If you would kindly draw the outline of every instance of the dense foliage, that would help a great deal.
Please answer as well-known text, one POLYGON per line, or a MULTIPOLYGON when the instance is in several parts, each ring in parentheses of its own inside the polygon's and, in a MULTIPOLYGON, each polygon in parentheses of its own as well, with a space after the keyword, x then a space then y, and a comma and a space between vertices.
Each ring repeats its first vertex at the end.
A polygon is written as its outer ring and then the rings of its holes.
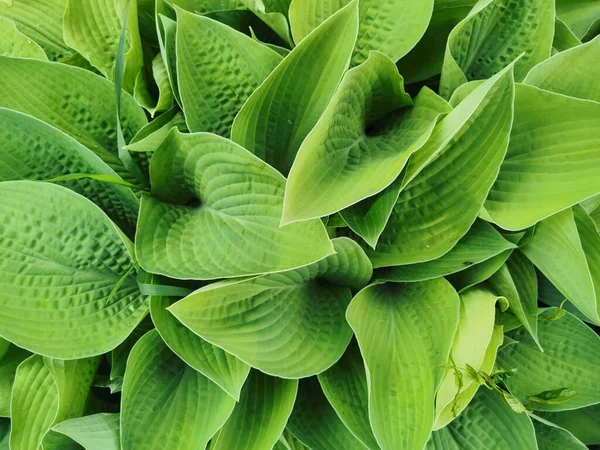
POLYGON ((577 450, 600 443, 600 36, 600 1, 583 0, 0 0, 0 417, 0 449, 21 450, 319 450, 577 450))

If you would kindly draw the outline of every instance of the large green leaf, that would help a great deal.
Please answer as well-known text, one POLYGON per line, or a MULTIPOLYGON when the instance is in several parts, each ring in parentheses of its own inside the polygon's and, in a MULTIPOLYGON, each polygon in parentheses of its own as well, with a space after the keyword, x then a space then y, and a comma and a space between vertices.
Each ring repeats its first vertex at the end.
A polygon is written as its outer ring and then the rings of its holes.
POLYGON ((379 446, 371 428, 368 411, 368 388, 365 367, 357 342, 352 341, 341 359, 326 371, 318 375, 318 379, 325 395, 342 421, 355 436, 370 450, 378 450, 379 446))
POLYGON ((533 423, 535 430, 538 447, 539 450, 586 450, 587 448, 583 443, 576 438, 568 431, 540 418, 534 417, 533 423))
MULTIPOLYGON (((8 109, 0 108, 0 133, 3 145, 0 155, 0 181, 23 179, 36 180, 48 180, 62 175, 82 173, 104 175, 118 179, 118 175, 97 156, 74 139, 55 128, 30 116, 8 109)), ((83 178, 60 183, 86 197, 102 208, 124 231, 133 236, 139 208, 139 202, 131 190, 127 187, 88 178, 83 178)))
POLYGON ((504 296, 507 300, 511 311, 519 320, 539 346, 537 335, 537 321, 538 311, 537 304, 538 298, 537 279, 534 267, 520 251, 514 251, 503 266, 493 275, 489 278, 488 282, 498 295, 504 296))
POLYGON ((452 421, 464 410, 475 395, 479 387, 478 381, 471 378, 467 375, 467 366, 471 367, 477 371, 489 372, 493 365, 498 347, 502 342, 502 330, 497 330, 494 325, 495 319, 495 306, 498 301, 504 301, 485 289, 475 287, 465 291, 460 296, 461 301, 458 328, 452 344, 450 355, 445 373, 436 396, 436 418, 434 426, 436 430, 442 428, 452 421), (462 375, 462 383, 457 386, 456 379, 462 375))
POLYGON ((581 208, 576 208, 574 212, 569 209, 554 215, 537 224, 534 238, 521 250, 525 255, 551 282, 559 291, 587 317, 595 323, 600 325, 600 268, 597 249, 600 242, 600 238, 590 217, 581 208))
POLYGON ((252 95, 248 99, 235 119, 232 128, 232 140, 246 148, 285 174, 289 171, 300 145, 325 110, 341 79, 348 66, 358 27, 357 1, 353 1, 324 22, 295 48, 275 69, 252 95))
MULTIPOLYGON (((20 59, 0 56, 0 106, 16 110, 37 118, 57 128, 76 139, 95 153, 123 178, 130 181, 135 180, 127 171, 118 156, 116 128, 117 124, 114 85, 106 79, 80 68, 54 63, 29 59, 20 59)), ((147 122, 144 112, 129 95, 124 93, 121 99, 121 122, 126 139, 130 139, 147 122)))
POLYGON ((349 286, 363 286, 369 281, 368 261, 356 243, 346 238, 338 238, 333 241, 337 253, 317 263, 291 271, 246 279, 215 283, 202 288, 168 308, 182 323, 203 338, 266 373, 286 378, 299 378, 317 374, 327 369, 341 357, 350 340, 352 332, 345 320, 344 314, 352 296, 349 286))
POLYGON ((288 422, 288 428, 295 437, 312 450, 331 450, 335 449, 354 450, 364 450, 365 448, 362 444, 346 427, 328 401, 315 377, 301 380, 299 384, 298 394, 294 408, 288 422))
POLYGON ((63 16, 67 4, 67 0, 6 0, 0 3, 0 16, 13 21, 20 32, 27 36, 43 48, 49 59, 54 61, 66 59, 73 54, 73 50, 63 41, 63 16))
POLYGON ((279 438, 285 427, 295 402, 299 382, 295 380, 286 380, 269 376, 256 370, 252 370, 243 388, 240 400, 230 417, 221 430, 215 443, 211 446, 211 450, 256 450, 271 449, 279 438))
POLYGON ((0 359, 0 416, 5 417, 10 417, 10 404, 11 394, 17 368, 23 361, 31 355, 29 352, 11 344, 10 343, 5 353, 0 359))
POLYGON ((125 55, 125 66, 123 80, 123 88, 133 94, 136 79, 143 64, 142 44, 138 28, 137 7, 137 0, 67 0, 67 6, 64 17, 64 37, 66 44, 77 51, 82 55, 105 76, 112 80, 115 75, 115 65, 121 32, 126 9, 129 8, 126 27, 127 33, 127 43, 125 55))
POLYGON ((148 271, 176 278, 211 279, 269 273, 300 267, 321 259, 332 253, 333 249, 323 224, 317 220, 278 228, 282 210, 285 179, 276 171, 258 158, 227 139, 208 133, 184 134, 173 129, 153 156, 150 167, 153 197, 142 198, 136 241, 136 252, 141 265, 148 271))
POLYGON ((519 344, 502 347, 498 354, 497 366, 506 370, 517 369, 505 383, 511 391, 523 404, 528 404, 529 408, 542 411, 554 411, 569 410, 600 403, 600 392, 597 388, 600 384, 600 337, 590 328, 568 312, 558 319, 554 319, 555 308, 551 308, 540 314, 538 328, 539 341, 545 352, 540 351, 535 342, 524 328, 517 328, 507 334, 519 344), (578 394, 563 401, 553 401, 543 402, 534 400, 538 394, 557 389, 568 389, 578 394))
POLYGON ((512 124, 512 110, 514 86, 511 66, 480 85, 437 125, 425 146, 411 157, 402 182, 404 187, 375 249, 366 251, 376 267, 410 264, 432 260, 444 255, 466 234, 473 223, 496 177, 507 148, 509 134, 512 124), (482 147, 483 140, 487 144, 482 147))
POLYGON ((542 89, 582 99, 587 99, 600 102, 600 81, 590 69, 600 58, 600 36, 591 41, 560 53, 542 62, 533 68, 527 75, 524 82, 542 89))
POLYGON ((554 32, 554 0, 480 0, 465 19, 458 24, 449 35, 443 66, 440 84, 440 94, 448 99, 456 88, 467 81, 485 79, 495 74, 520 55, 525 54, 515 63, 515 79, 520 82, 532 67, 550 56, 554 32))
POLYGON ((435 280, 405 284, 378 284, 367 287, 354 298, 347 311, 347 319, 355 333, 365 361, 369 391, 369 415, 374 435, 383 450, 410 450, 424 446, 431 432, 434 414, 434 397, 444 374, 443 366, 448 359, 452 342, 459 321, 459 297, 448 282, 441 278, 435 280))
POLYGON ((235 400, 206 377, 179 359, 162 341, 157 331, 153 330, 147 333, 135 346, 129 358, 124 381, 121 408, 121 445, 123 450, 149 450, 159 448, 178 450, 195 450, 204 449, 211 438, 230 416, 235 404, 235 400))
POLYGON ((574 47, 581 45, 581 41, 579 40, 562 20, 555 18, 555 32, 553 40, 553 55, 556 52, 561 52, 574 47))
POLYGON ((600 444, 600 404, 591 406, 567 411, 553 412, 543 412, 539 415, 552 423, 556 424, 572 433, 578 439, 587 445, 600 444))
POLYGON ((157 330, 170 349, 189 365, 209 378, 238 401, 240 397, 240 392, 250 370, 249 366, 232 355, 204 340, 184 326, 166 309, 171 303, 168 297, 151 297, 150 304, 150 311, 157 330))
POLYGON ((93 415, 67 420, 55 425, 52 430, 68 437, 79 444, 86 450, 121 450, 119 432, 119 424, 120 418, 119 414, 98 413, 93 415))
POLYGON ((213 132, 225 137, 229 136, 234 118, 250 95, 255 91, 282 59, 277 53, 249 37, 227 26, 209 18, 195 15, 180 9, 178 13, 177 40, 177 65, 179 89, 187 123, 190 131, 200 131, 213 132))
MULTIPOLYGON (((359 2, 359 26, 358 37, 352 60, 353 65, 360 64, 368 59, 370 51, 374 50, 384 53, 395 62, 411 50, 424 34, 431 17, 434 4, 433 0, 412 1, 408 0, 373 0, 359 2)), ((321 23, 333 13, 349 3, 349 0, 293 0, 290 6, 290 19, 293 37, 296 43, 300 43, 321 23)))
POLYGON ((450 111, 447 103, 430 90, 425 89, 417 96, 413 108, 411 98, 404 92, 403 81, 392 61, 382 53, 372 52, 366 62, 348 72, 322 117, 302 144, 289 174, 282 224, 329 215, 382 191, 396 179, 412 154, 427 141, 439 116, 450 111))
POLYGON ((505 450, 525 449, 530 450, 537 450, 535 434, 531 419, 525 414, 518 414, 512 411, 503 401, 500 395, 495 392, 482 388, 464 412, 448 426, 438 431, 433 432, 432 436, 426 446, 426 450, 480 450, 484 449, 505 450))
POLYGON ((569 26, 578 38, 583 39, 591 32, 597 32, 600 18, 600 4, 594 0, 556 0, 556 10, 557 16, 569 26))
POLYGON ((596 132, 600 125, 600 103, 573 98, 524 85, 516 85, 515 116, 508 151, 497 179, 490 192, 485 204, 485 209, 493 221, 503 228, 511 230, 524 229, 547 217, 600 192, 600 179, 596 176, 600 167, 600 155, 597 149, 600 144, 600 135, 596 132))
POLYGON ((19 31, 14 23, 10 20, 3 18, 0 14, 0 55, 27 58, 31 58, 43 60, 48 60, 42 48, 28 37, 19 31))
POLYGON ((376 279, 384 281, 404 282, 421 281, 436 278, 465 270, 473 266, 489 260, 506 251, 515 248, 516 245, 503 238, 501 234, 485 221, 477 219, 466 235, 462 237, 450 251, 437 259, 417 264, 405 265, 378 269, 375 273, 376 279))
POLYGON ((147 309, 146 299, 140 294, 134 276, 123 277, 131 270, 133 262, 129 251, 131 244, 98 207, 83 197, 65 188, 50 184, 27 181, 9 181, 0 183, 0 195, 3 199, 0 208, 3 231, 0 241, 0 281, 3 291, 0 301, 0 335, 19 346, 41 354, 59 358, 78 358, 105 353, 122 342, 142 318, 147 309))

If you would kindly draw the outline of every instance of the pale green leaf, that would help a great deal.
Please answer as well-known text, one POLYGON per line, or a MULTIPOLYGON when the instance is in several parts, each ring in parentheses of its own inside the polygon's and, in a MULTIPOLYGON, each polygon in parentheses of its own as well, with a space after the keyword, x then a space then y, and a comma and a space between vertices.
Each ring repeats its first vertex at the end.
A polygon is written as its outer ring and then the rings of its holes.
POLYGON ((466 234, 473 223, 496 177, 507 148, 510 129, 512 125, 512 109, 514 86, 511 66, 479 86, 437 125, 425 146, 411 157, 402 182, 404 187, 375 249, 366 251, 376 267, 410 264, 432 260, 444 255, 466 234), (485 147, 480 146, 482 141, 486 142, 485 147))
POLYGON ((133 263, 129 251, 131 244, 99 208, 83 197, 63 187, 44 183, 24 181, 0 182, 0 195, 3 199, 0 208, 4 231, 0 240, 0 282, 3 286, 3 295, 0 299, 0 335, 19 346, 44 355, 60 358, 78 358, 105 353, 122 342, 142 318, 147 310, 146 299, 139 293, 134 276, 129 276, 111 296, 114 286, 130 270, 133 263))
MULTIPOLYGON (((114 86, 111 82, 86 70, 67 65, 35 60, 0 57, 0 106, 16 110, 37 118, 59 129, 77 140, 96 154, 124 179, 130 181, 136 181, 127 171, 118 156, 116 124, 117 126, 114 86)), ((130 96, 124 93, 121 99, 121 122, 126 139, 130 139, 147 121, 143 111, 130 96)))
POLYGON ((295 402, 298 386, 298 381, 272 377, 252 369, 245 384, 239 401, 230 417, 221 430, 215 444, 211 446, 211 450, 256 450, 271 449, 280 437, 285 427, 295 402))
POLYGON ((538 450, 534 430, 531 419, 525 414, 517 414, 506 405, 498 393, 481 387, 471 403, 461 415, 445 428, 434 432, 425 449, 426 450, 480 450, 484 449, 505 450, 538 450))
POLYGON ((177 25, 175 12, 166 2, 166 0, 157 0, 156 13, 157 32, 160 51, 170 84, 173 95, 178 105, 182 104, 179 92, 176 55, 176 45, 177 25))
POLYGON ((5 417, 10 417, 10 401, 13 384, 17 368, 23 361, 31 355, 29 352, 11 344, 6 341, 9 345, 7 350, 0 360, 0 416, 5 417))
POLYGON ((585 444, 589 445, 596 444, 600 444, 600 404, 567 411, 553 412, 541 412, 539 416, 569 431, 578 439, 585 444))
POLYGON ((177 65, 179 89, 187 123, 190 131, 201 131, 212 132, 228 138, 235 116, 249 97, 269 75, 282 59, 277 53, 236 30, 209 18, 195 15, 179 9, 177 29, 177 65))
POLYGON ((514 395, 524 403, 529 403, 529 397, 536 396, 539 392, 565 388, 578 393, 566 401, 557 403, 531 402, 528 406, 533 409, 544 411, 554 411, 569 410, 600 403, 600 393, 597 388, 600 383, 600 337, 589 327, 569 313, 555 320, 548 320, 556 310, 551 308, 540 314, 538 326, 538 338, 545 352, 540 351, 535 342, 524 328, 519 328, 508 333, 510 337, 518 341, 518 344, 504 347, 498 353, 498 366, 504 370, 517 369, 506 381, 506 385, 514 395))
POLYGON ((207 342, 184 326, 166 309, 170 304, 168 297, 151 297, 150 306, 151 315, 157 330, 169 348, 191 367, 197 370, 217 384, 234 398, 239 401, 241 390, 250 370, 249 366, 225 351, 207 342))
POLYGON ((159 52, 152 60, 151 67, 152 81, 149 80, 150 76, 142 69, 138 74, 135 85, 135 98, 143 107, 147 109, 153 118, 159 112, 167 111, 173 106, 174 98, 168 75, 167 69, 161 54, 159 52), (158 91, 158 97, 154 98, 149 91, 149 87, 152 83, 156 84, 158 91))
POLYGON ((86 450, 121 450, 119 434, 119 424, 120 418, 119 414, 100 413, 93 415, 67 420, 55 425, 52 430, 67 436, 79 444, 86 450))
POLYGON ((123 450, 150 450, 158 448, 173 450, 191 450, 204 449, 207 443, 229 417, 235 405, 235 400, 206 377, 179 359, 162 341, 157 331, 153 330, 147 333, 135 346, 129 358, 123 386, 121 417, 121 445, 123 450))
POLYGON ((467 17, 454 28, 449 36, 445 54, 440 84, 440 94, 448 99, 456 88, 468 81, 489 78, 524 53, 515 64, 515 81, 521 81, 532 67, 550 56, 554 31, 554 0, 479 0, 467 17))
POLYGON ((182 323, 203 338, 266 373, 285 378, 299 378, 317 374, 327 369, 341 357, 351 338, 352 331, 346 322, 344 315, 352 296, 349 286, 354 286, 362 277, 365 283, 371 276, 363 277, 356 266, 360 250, 357 244, 345 237, 333 240, 337 253, 311 265, 290 271, 242 280, 234 280, 212 284, 202 288, 168 308, 182 323))
POLYGON ((131 141, 131 143, 124 148, 131 152, 143 152, 152 153, 160 146, 167 136, 170 130, 175 127, 183 133, 188 131, 183 113, 179 112, 171 114, 173 108, 170 112, 166 112, 141 129, 131 141))
POLYGON ((279 228, 283 199, 285 179, 278 172, 255 156, 229 140, 207 133, 183 134, 173 129, 152 157, 150 169, 153 197, 146 196, 142 198, 136 241, 136 253, 142 267, 147 271, 176 278, 211 279, 259 274, 296 268, 319 260, 334 252, 322 222, 316 220, 279 228), (194 199, 199 205, 187 204, 194 199))
POLYGON ((370 450, 377 450, 379 447, 371 429, 368 412, 368 390, 365 367, 357 342, 352 341, 341 359, 326 371, 318 375, 319 382, 326 397, 342 421, 355 436, 370 450))
POLYGON ((248 99, 234 120, 231 139, 246 148, 285 174, 289 171, 300 145, 324 112, 342 77, 348 66, 358 27, 357 2, 353 1, 324 22, 295 48, 275 69, 252 95, 248 99))
POLYGON ((485 204, 485 208, 492 220, 504 229, 517 230, 529 227, 537 222, 600 192, 600 178, 596 176, 600 168, 600 153, 596 150, 600 144, 600 135, 596 132, 600 126, 600 103, 573 98, 524 85, 516 85, 515 116, 508 151, 497 179, 490 192, 485 204))
POLYGON ((537 443, 539 450, 587 450, 586 446, 568 431, 553 424, 543 419, 534 416, 533 424, 535 429, 537 443))
POLYGON ((448 282, 440 278, 435 280, 405 284, 378 284, 367 287, 354 298, 347 311, 347 319, 355 333, 365 361, 369 391, 369 415, 374 435, 383 450, 410 450, 424 446, 432 430, 434 413, 434 397, 444 375, 443 367, 447 361, 459 318, 459 297, 448 282))
POLYGON ((427 141, 439 116, 451 111, 445 101, 428 89, 424 89, 416 98, 413 107, 410 97, 404 92, 403 81, 392 61, 382 53, 372 52, 366 62, 348 72, 322 117, 302 144, 288 177, 282 224, 329 215, 382 191, 398 177, 411 155, 427 141))
POLYGON ((555 32, 553 40, 553 51, 560 52, 564 51, 582 44, 580 40, 579 40, 562 20, 555 18, 555 32))
POLYGON ((292 43, 287 17, 287 15, 290 5, 291 0, 241 0, 241 2, 271 28, 286 43, 292 43))
POLYGON ((18 30, 15 24, 11 21, 0 16, 0 55, 47 60, 46 54, 40 46, 18 30))
POLYGON ((328 401, 315 377, 300 380, 296 402, 288 423, 288 427, 292 434, 308 448, 312 450, 331 450, 335 449, 354 450, 365 450, 364 446, 350 431, 340 419, 328 401))
POLYGON ((567 24, 578 38, 582 39, 586 37, 589 32, 597 32, 598 22, 600 18, 600 3, 594 0, 556 0, 556 12, 558 17, 567 24))

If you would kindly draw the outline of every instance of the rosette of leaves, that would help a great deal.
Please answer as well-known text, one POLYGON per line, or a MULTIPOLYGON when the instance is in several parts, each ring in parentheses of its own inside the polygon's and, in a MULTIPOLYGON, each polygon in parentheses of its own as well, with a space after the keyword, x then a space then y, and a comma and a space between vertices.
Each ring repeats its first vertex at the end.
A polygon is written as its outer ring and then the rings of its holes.
POLYGON ((0 450, 485 450, 577 450, 600 445, 600 5, 597 1, 553 0, 0 0, 0 450))

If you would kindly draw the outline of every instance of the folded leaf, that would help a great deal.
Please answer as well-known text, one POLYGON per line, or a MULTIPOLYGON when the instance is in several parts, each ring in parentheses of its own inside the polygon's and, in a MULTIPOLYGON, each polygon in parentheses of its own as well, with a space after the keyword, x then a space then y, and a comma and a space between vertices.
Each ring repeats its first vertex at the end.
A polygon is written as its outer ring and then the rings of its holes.
POLYGON ((443 367, 448 359, 452 342, 459 321, 459 297, 449 283, 441 279, 405 284, 378 284, 367 287, 354 297, 347 311, 347 319, 355 333, 365 361, 369 391, 369 416, 374 435, 383 450, 408 450, 424 446, 431 432, 434 412, 434 397, 444 375, 443 367))
POLYGON ((12 389, 17 368, 24 360, 32 355, 27 351, 9 343, 7 350, 0 360, 0 416, 5 417, 10 417, 10 402, 12 389))
POLYGON ((600 337, 590 328, 568 312, 552 321, 556 308, 550 308, 539 315, 538 332, 539 340, 544 350, 543 354, 525 329, 519 328, 509 332, 508 336, 518 341, 518 344, 504 347, 498 353, 498 366, 504 370, 518 369, 506 381, 506 385, 515 396, 524 403, 529 403, 530 408, 542 411, 554 411, 569 410, 600 403, 600 393, 597 388, 600 382, 600 337), (542 392, 560 388, 565 388, 578 393, 565 401, 557 402, 540 402, 529 399, 542 392))
POLYGON ((291 43, 291 39, 289 27, 287 19, 287 13, 289 9, 291 0, 241 0, 242 3, 255 14, 272 29, 274 30, 281 39, 287 43, 291 43))
POLYGON ((456 88, 468 81, 489 78, 524 53, 515 64, 515 81, 521 81, 532 67, 550 56, 554 32, 554 2, 550 0, 480 0, 473 8, 467 17, 454 28, 449 36, 445 54, 440 85, 440 94, 448 99, 456 88))
POLYGON ((167 69, 161 54, 159 53, 152 59, 151 70, 151 76, 142 69, 137 75, 134 91, 136 101, 146 108, 153 118, 157 112, 167 111, 173 106, 174 98, 169 78, 167 69), (155 99, 149 91, 152 83, 156 84, 158 91, 158 97, 155 99))
POLYGON ((215 443, 211 445, 211 450, 227 450, 234 449, 259 450, 272 448, 279 438, 285 427, 295 402, 299 382, 295 380, 285 380, 266 375, 252 369, 244 386, 240 400, 230 417, 221 430, 215 443))
POLYGON ((121 408, 121 445, 123 450, 148 450, 158 448, 170 448, 180 450, 189 450, 204 449, 211 438, 230 416, 235 404, 235 400, 206 377, 183 362, 163 343, 157 331, 153 330, 140 339, 130 355, 124 381, 121 408))
POLYGON ((41 354, 59 358, 79 358, 104 353, 119 345, 135 327, 147 310, 145 298, 139 293, 134 276, 127 276, 133 264, 129 251, 131 244, 98 207, 86 199, 62 187, 44 183, 24 181, 0 182, 0 195, 3 199, 0 208, 4 230, 0 246, 0 282, 4 286, 0 304, 0 335, 19 346, 41 354))
POLYGON ((535 430, 538 447, 539 450, 586 450, 587 448, 583 443, 573 436, 570 432, 540 418, 534 417, 533 423, 535 430))
POLYGON ((282 210, 285 179, 276 171, 258 158, 227 139, 208 133, 183 134, 173 129, 152 157, 150 168, 153 196, 142 198, 136 241, 136 253, 141 266, 147 271, 176 278, 211 279, 269 273, 300 267, 321 259, 334 252, 322 222, 316 220, 278 228, 282 210))
POLYGON ((598 20, 600 17, 600 5, 596 2, 592 0, 556 0, 556 13, 558 17, 568 25, 578 38, 583 39, 591 32, 597 32, 598 20))
POLYGON ((466 234, 473 223, 496 177, 507 148, 509 134, 512 124, 512 109, 514 86, 511 66, 478 87, 436 126, 429 140, 422 149, 415 153, 408 164, 402 183, 404 187, 375 249, 366 251, 375 267, 391 266, 417 263, 435 259, 445 254, 466 234), (481 147, 483 140, 487 145, 481 147))
POLYGON ((260 85, 283 58, 272 50, 249 37, 227 26, 209 18, 195 15, 180 9, 178 13, 177 40, 177 65, 179 89, 187 123, 190 131, 205 131, 229 137, 234 118, 248 98, 260 85))
POLYGON ((491 448, 499 450, 530 449, 537 449, 535 434, 531 419, 525 414, 518 414, 511 410, 503 401, 501 396, 496 392, 481 388, 469 406, 461 415, 445 428, 434 432, 424 450, 478 450, 491 448))
POLYGON ((189 365, 213 381, 239 402, 240 392, 250 370, 249 366, 225 351, 207 342, 182 325, 166 308, 171 304, 168 297, 151 297, 150 304, 150 311, 157 330, 170 349, 189 365))
MULTIPOLYGON (((118 156, 116 133, 116 114, 114 84, 88 71, 76 67, 36 60, 0 57, 0 107, 13 109, 37 118, 68 134, 95 153, 125 180, 136 182, 135 178, 126 170, 118 156)), ((121 99, 121 123, 126 140, 130 139, 147 122, 144 112, 135 102, 132 97, 124 93, 121 99)))
POLYGON ((600 192, 600 179, 596 176, 600 166, 600 155, 597 149, 600 144, 600 135, 596 132, 600 125, 600 103, 573 98, 524 85, 516 85, 515 116, 508 151, 497 179, 490 192, 485 204, 485 208, 492 220, 504 229, 513 230, 524 229, 549 216, 567 208, 600 192))
POLYGON ((348 428, 368 449, 377 450, 379 446, 370 425, 368 411, 368 390, 365 366, 357 343, 353 341, 348 347, 341 359, 329 369, 318 375, 318 379, 325 395, 342 421, 348 428))
POLYGON ((365 449, 361 442, 349 431, 328 402, 316 378, 302 379, 299 384, 298 394, 294 408, 288 422, 288 427, 292 434, 305 445, 312 450, 329 450, 333 449, 356 450, 361 450, 365 449))
POLYGON ((324 22, 307 38, 302 41, 275 69, 252 95, 248 99, 234 120, 232 131, 232 140, 238 143, 285 174, 289 171, 300 145, 317 122, 327 106, 349 64, 352 49, 355 42, 358 26, 357 2, 353 1, 324 22))
POLYGON ((119 424, 120 418, 119 414, 101 413, 64 421, 54 426, 52 430, 67 436, 79 444, 86 450, 120 450, 119 424))
POLYGON ((586 445, 600 444, 600 404, 566 411, 554 412, 540 412, 541 417, 571 432, 574 436, 586 445))
POLYGON ((459 272, 447 276, 448 280, 459 293, 461 293, 474 286, 487 280, 503 266, 512 253, 512 249, 501 252, 497 255, 482 262, 469 267, 459 272))
POLYGON ((581 45, 581 41, 577 38, 566 24, 560 19, 556 18, 555 21, 555 32, 553 40, 553 54, 556 52, 561 52, 574 47, 581 45))
POLYGON ((382 53, 372 52, 366 62, 348 72, 322 117, 302 144, 290 172, 286 190, 283 224, 329 215, 382 191, 397 178, 413 152, 417 151, 428 139, 439 116, 450 111, 448 104, 427 88, 416 97, 414 107, 409 96, 404 92, 403 81, 392 61, 382 53))
MULTIPOLYGON (((211 284, 200 289, 168 308, 179 321, 203 338, 265 373, 285 378, 301 378, 320 373, 328 368, 340 358, 349 343, 352 332, 345 320, 344 314, 352 295, 349 286, 354 286, 357 279, 365 278, 364 284, 370 277, 359 276, 361 270, 353 269, 359 249, 357 244, 345 237, 333 240, 337 253, 311 265, 290 271, 242 280, 233 280, 211 284)), ((361 258, 368 264, 364 253, 361 258)))

